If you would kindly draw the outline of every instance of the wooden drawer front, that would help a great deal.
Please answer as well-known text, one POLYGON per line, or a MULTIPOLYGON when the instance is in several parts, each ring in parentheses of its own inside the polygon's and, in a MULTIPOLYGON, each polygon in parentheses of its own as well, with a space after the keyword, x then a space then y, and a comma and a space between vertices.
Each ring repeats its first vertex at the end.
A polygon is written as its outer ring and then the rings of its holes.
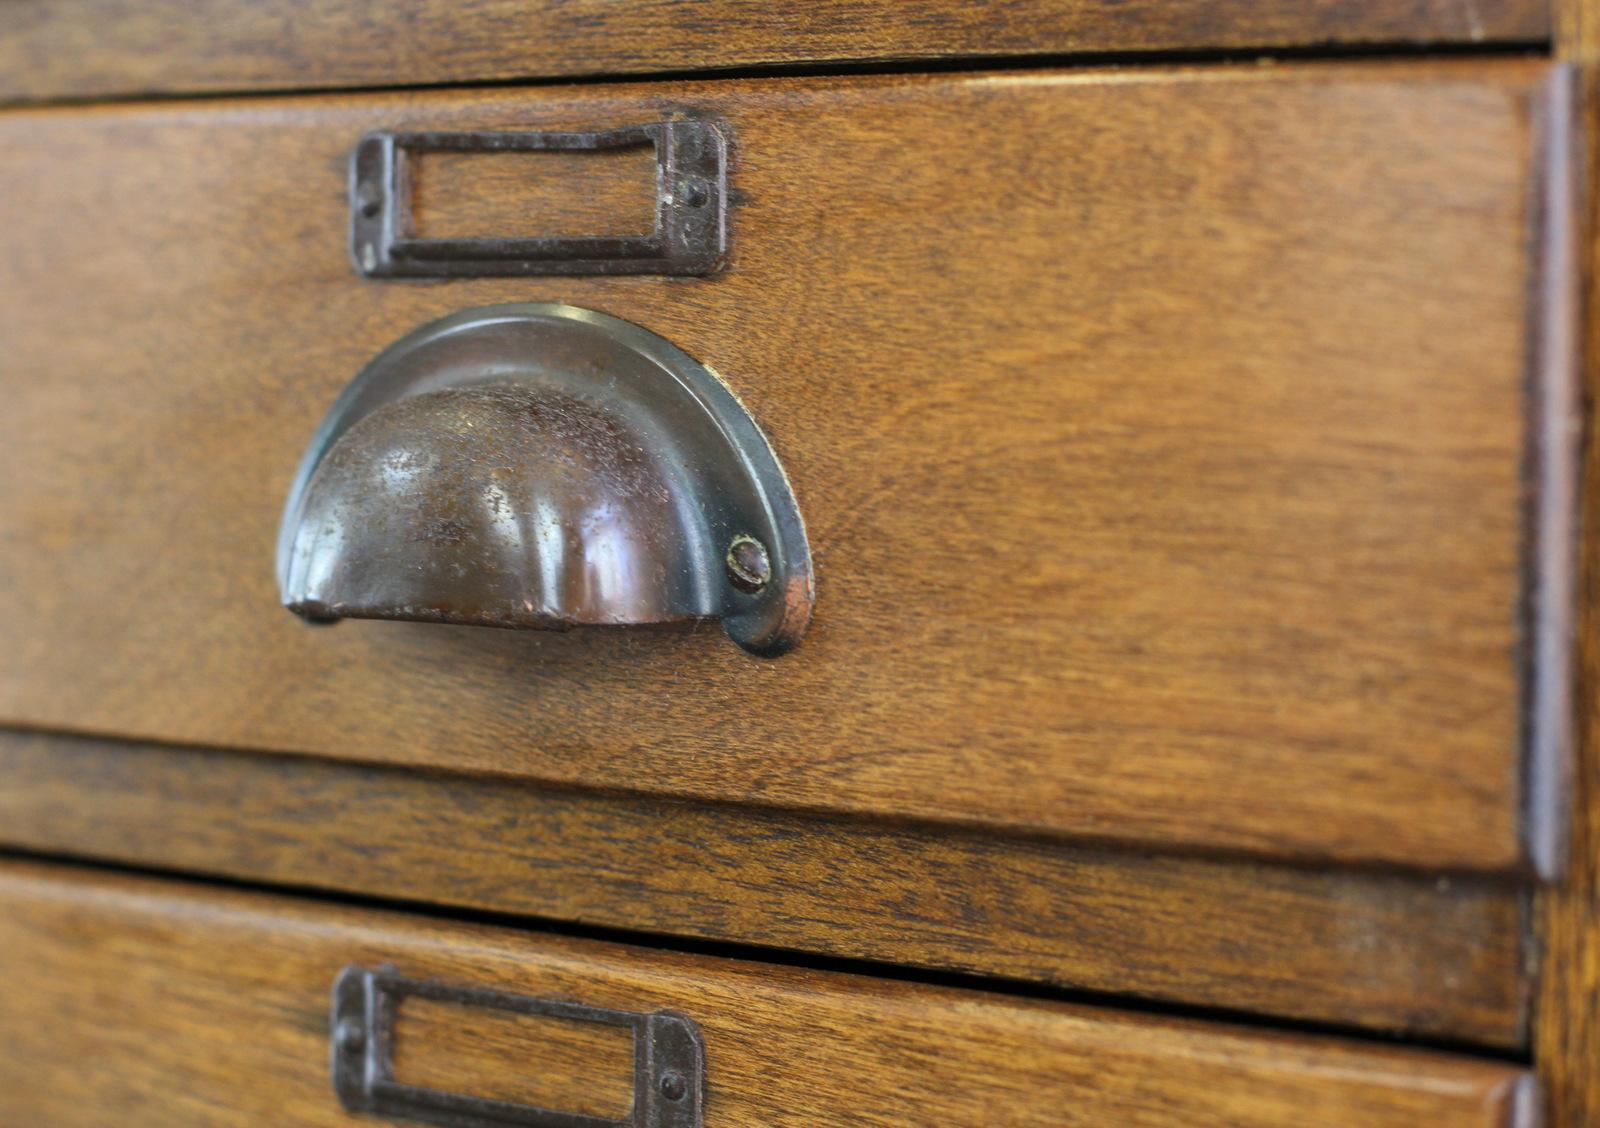
POLYGON ((659 934, 698 937, 985 975, 1516 1050, 1526 1047, 1530 957, 1526 935, 1530 891, 1498 877, 1316 868, 1233 858, 1177 857, 849 818, 547 789, 522 782, 276 756, 0 731, 0 843, 36 852, 113 860, 155 868, 520 914, 659 934))
POLYGON ((968 0, 634 0, 477 0, 469 6, 442 0, 388 4, 372 0, 162 0, 133 4, 112 0, 9 0, 0 10, 0 98, 29 99, 156 92, 376 85, 814 63, 1189 49, 1423 43, 1539 42, 1551 37, 1550 5, 1544 0, 1233 0, 1136 0, 1109 5, 1089 0, 972 3, 968 0))
MULTIPOLYGON (((375 1124, 341 1113, 328 1079, 329 986, 346 965, 389 966, 405 977, 636 1012, 677 1011, 697 1023, 705 1045, 705 1128, 739 1125, 1293 1125, 1502 1125, 1525 1123, 1530 1085, 1516 1066, 1404 1049, 1158 1019, 980 993, 694 957, 159 882, 13 864, 0 877, 0 1119, 19 1125, 375 1124)), ((538 1083, 547 1094, 572 1077, 559 1099, 613 1100, 618 1055, 604 1045, 569 1061, 540 1043, 537 1027, 519 1034, 470 1011, 408 1015, 403 1003, 395 1025, 396 1068, 478 1095, 515 1093, 538 1083), (528 1061, 540 1061, 547 1076, 526 1076, 528 1061)))
POLYGON ((1525 777, 1542 780, 1565 713, 1533 690, 1561 686, 1559 627, 1529 616, 1524 554, 1561 541, 1566 465, 1540 473, 1530 437, 1565 408, 1562 359, 1539 366, 1537 216, 1560 220, 1540 194, 1563 76, 1534 61, 686 84, 331 97, 10 113, 0 119, 0 338, 6 342, 0 469, 0 722, 461 768, 597 787, 960 822, 1100 840, 1493 870, 1520 867, 1549 823, 1524 824, 1525 777), (747 657, 713 629, 516 632, 367 621, 310 629, 280 609, 271 558, 284 492, 318 419, 360 366, 403 332, 464 307, 537 299, 592 307, 657 331, 722 375, 767 431, 793 482, 816 555, 818 609, 801 648, 777 661, 747 657), (651 121, 689 109, 720 118, 733 141, 730 269, 707 279, 538 278, 422 284, 360 281, 347 259, 346 155, 368 129, 583 128, 651 121))

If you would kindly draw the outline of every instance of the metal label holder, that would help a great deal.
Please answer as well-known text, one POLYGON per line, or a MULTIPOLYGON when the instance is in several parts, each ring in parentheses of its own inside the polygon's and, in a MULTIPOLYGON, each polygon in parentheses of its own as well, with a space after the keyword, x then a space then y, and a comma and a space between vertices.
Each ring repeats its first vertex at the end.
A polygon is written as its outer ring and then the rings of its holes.
POLYGON ((702 1128, 704 1094, 704 1048, 696 1023, 670 1010, 647 1014, 597 1008, 560 1000, 520 996, 487 989, 461 987, 407 978, 388 968, 369 970, 352 964, 339 974, 333 988, 330 1026, 333 1087, 346 1110, 422 1122, 444 1128, 487 1128, 504 1125, 525 1128, 702 1128), (624 1027, 633 1034, 635 1069, 633 1110, 625 1120, 554 1110, 403 1084, 393 1076, 393 1039, 399 1003, 407 996, 521 1014, 624 1027))
POLYGON ((372 278, 435 278, 498 276, 625 274, 704 275, 720 271, 726 256, 726 145, 720 129, 706 121, 678 120, 593 132, 373 132, 359 141, 350 162, 351 255, 359 273, 372 278), (411 216, 411 161, 428 152, 510 153, 597 151, 651 145, 656 155, 655 220, 653 233, 639 236, 553 236, 529 238, 417 238, 411 216))

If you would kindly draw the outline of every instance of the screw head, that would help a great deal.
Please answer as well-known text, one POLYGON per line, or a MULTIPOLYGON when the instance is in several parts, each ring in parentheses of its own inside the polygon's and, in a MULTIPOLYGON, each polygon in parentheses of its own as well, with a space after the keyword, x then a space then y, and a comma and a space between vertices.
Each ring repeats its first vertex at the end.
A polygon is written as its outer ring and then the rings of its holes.
POLYGON ((683 196, 683 202, 688 206, 697 208, 705 205, 709 199, 709 190, 705 182, 698 179, 691 179, 684 185, 683 196))
POLYGON ((357 1053, 365 1048, 366 1040, 365 1030, 361 1023, 351 1018, 345 1018, 338 1022, 335 1029, 334 1036, 336 1043, 341 1050, 348 1053, 357 1053))
POLYGON ((362 215, 368 218, 377 217, 382 205, 382 194, 376 185, 369 181, 363 181, 358 185, 356 195, 359 208, 362 215))
POLYGON ((659 1084, 660 1090, 663 1096, 670 1101, 680 1101, 687 1095, 687 1084, 683 1076, 678 1072, 670 1070, 662 1074, 659 1084))
POLYGON ((739 590, 751 593, 757 592, 768 583, 772 575, 770 558, 766 547, 759 541, 751 537, 742 535, 734 538, 727 552, 725 561, 730 582, 739 590))

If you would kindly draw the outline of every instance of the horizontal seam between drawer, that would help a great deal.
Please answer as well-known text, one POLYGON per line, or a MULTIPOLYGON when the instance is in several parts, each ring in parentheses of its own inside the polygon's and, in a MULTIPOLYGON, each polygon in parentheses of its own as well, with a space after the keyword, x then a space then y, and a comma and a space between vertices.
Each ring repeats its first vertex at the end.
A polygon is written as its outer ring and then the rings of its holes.
POLYGON ((1179 1021, 1224 1024, 1245 1030, 1337 1038, 1367 1044, 1401 1046, 1474 1057, 1481 1060, 1532 1066, 1531 1048, 1511 1050, 1456 1039, 1387 1035, 1375 1029, 1082 989, 1066 988, 1020 980, 827 955, 800 950, 577 923, 558 919, 327 890, 309 886, 268 883, 189 870, 142 866, 92 857, 50 853, 0 846, 0 860, 50 863, 82 870, 183 881, 197 887, 293 898, 311 904, 399 913, 444 923, 509 929, 733 961, 979 992, 1025 1000, 1054 1002, 1179 1021))
POLYGON ((219 87, 188 90, 134 89, 119 93, 0 100, 0 110, 164 102, 182 103, 234 98, 289 98, 313 95, 355 95, 417 91, 438 92, 602 85, 643 85, 664 83, 843 77, 949 75, 1067 70, 1287 63, 1391 61, 1447 59, 1551 58, 1552 44, 1546 40, 1470 42, 1376 42, 1368 44, 1339 44, 1067 53, 1063 54, 893 58, 885 60, 754 64, 745 66, 615 73, 609 72, 412 83, 291 86, 219 87))

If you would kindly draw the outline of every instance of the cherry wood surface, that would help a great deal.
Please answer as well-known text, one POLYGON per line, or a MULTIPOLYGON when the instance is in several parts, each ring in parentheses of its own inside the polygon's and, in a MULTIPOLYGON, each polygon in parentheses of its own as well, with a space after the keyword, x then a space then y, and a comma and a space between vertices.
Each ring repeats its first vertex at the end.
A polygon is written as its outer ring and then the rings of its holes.
MULTIPOLYGON (((675 1009, 699 1024, 706 1053, 705 1128, 796 1126, 1053 1125, 1406 1126, 1531 1125, 1529 1075, 1516 1064, 1405 1048, 1153 1017, 1000 995, 673 953, 43 865, 6 864, 0 875, 0 1119, 13 1124, 160 1126, 373 1124, 341 1112, 328 1082, 328 989, 342 967, 388 965, 409 977, 641 1012, 675 1009)), ((465 1093, 505 1092, 513 1062, 541 1064, 540 1094, 604 1092, 614 1054, 591 1058, 548 1050, 569 1036, 496 1022, 477 1040, 469 1030, 443 1031, 437 1010, 411 1027, 403 1004, 394 1031, 407 1062, 433 1054, 439 1069, 409 1075, 454 1083, 465 1093)))

